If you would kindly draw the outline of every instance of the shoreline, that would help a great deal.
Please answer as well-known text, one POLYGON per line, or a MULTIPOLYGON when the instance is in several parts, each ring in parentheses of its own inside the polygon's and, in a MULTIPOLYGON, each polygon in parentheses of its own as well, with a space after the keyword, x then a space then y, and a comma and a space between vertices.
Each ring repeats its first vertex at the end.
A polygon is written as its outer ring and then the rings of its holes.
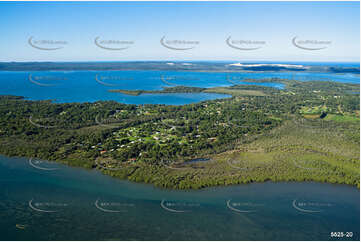
MULTIPOLYGON (((277 180, 275 181, 271 179, 259 182, 238 183, 223 185, 208 186, 200 188, 183 189, 175 188, 170 188, 159 186, 153 183, 142 182, 138 182, 133 180, 119 178, 119 177, 106 174, 105 170, 98 169, 94 168, 89 168, 78 166, 74 166, 65 162, 53 161, 49 161, 41 158, 37 158, 37 159, 48 162, 48 163, 52 163, 65 166, 68 169, 79 169, 83 171, 90 172, 97 172, 107 177, 115 179, 121 181, 129 182, 135 184, 141 184, 151 186, 157 189, 172 191, 197 191, 210 189, 217 188, 248 185, 257 184, 273 183, 274 184, 282 183, 286 184, 291 183, 299 183, 297 184, 306 183, 310 183, 325 184, 339 186, 343 186, 351 188, 356 188, 360 193, 360 188, 355 185, 348 184, 344 183, 338 183, 326 182, 314 180, 277 180)), ((28 163, 31 158, 22 156, 8 156, 1 154, 0 155, 6 159, 19 159, 24 160, 25 163, 28 163)))
MULTIPOLYGON (((352 185, 359 187, 359 148, 357 138, 359 132, 349 132, 358 128, 359 113, 353 101, 359 99, 359 95, 348 95, 347 91, 360 87, 354 84, 310 82, 306 83, 289 80, 282 80, 288 84, 284 90, 268 87, 243 85, 239 86, 221 87, 234 97, 179 106, 149 105, 128 105, 115 102, 103 102, 79 104, 58 104, 41 101, 25 101, 14 96, 0 96, 3 127, 1 133, 0 152, 9 157, 39 157, 74 167, 95 168, 107 175, 131 181, 149 183, 157 187, 177 189, 201 189, 207 187, 270 181, 310 181, 352 185), (184 161, 191 157, 197 158, 208 156, 212 161, 200 163, 184 164, 184 161), (334 96, 335 90, 353 102, 340 106, 334 96), (335 101, 319 107, 319 102, 325 98, 335 101), (299 102, 297 108, 293 107, 292 100, 299 102), (29 114, 37 125, 29 123, 29 114), (24 107, 30 112, 24 113, 24 107), (305 97, 309 103, 304 103, 305 97)), ((200 91, 209 90, 204 88, 174 87, 170 91, 182 89, 189 91, 200 91)), ((216 91, 220 88, 210 88, 216 91)))

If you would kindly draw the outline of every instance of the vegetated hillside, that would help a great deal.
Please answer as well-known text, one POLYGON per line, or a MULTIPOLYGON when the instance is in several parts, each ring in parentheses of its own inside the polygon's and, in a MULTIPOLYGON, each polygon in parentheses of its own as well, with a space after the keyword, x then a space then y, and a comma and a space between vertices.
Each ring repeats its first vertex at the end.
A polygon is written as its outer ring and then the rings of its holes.
MULTIPOLYGON (((358 85, 327 82, 299 82, 291 80, 277 80, 287 86, 281 90, 274 88, 250 85, 241 85, 201 90, 232 94, 232 98, 209 101, 181 106, 151 105, 129 105, 113 102, 78 103, 56 104, 49 101, 27 101, 19 97, 0 96, 0 153, 11 156, 25 156, 57 161, 76 166, 100 169, 106 174, 139 182, 148 182, 163 187, 182 189, 270 180, 277 181, 301 181, 308 180, 350 184, 359 186, 359 100, 358 85), (187 162, 193 158, 211 158, 205 162, 187 162)), ((190 89, 183 87, 173 87, 177 91, 190 89)))

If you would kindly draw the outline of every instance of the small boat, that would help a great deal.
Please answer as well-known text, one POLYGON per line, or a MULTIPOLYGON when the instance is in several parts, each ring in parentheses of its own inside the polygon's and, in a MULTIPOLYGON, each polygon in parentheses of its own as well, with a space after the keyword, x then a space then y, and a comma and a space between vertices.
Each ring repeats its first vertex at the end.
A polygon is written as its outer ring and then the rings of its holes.
POLYGON ((26 225, 18 224, 16 224, 16 227, 19 229, 25 229, 26 227, 26 225))

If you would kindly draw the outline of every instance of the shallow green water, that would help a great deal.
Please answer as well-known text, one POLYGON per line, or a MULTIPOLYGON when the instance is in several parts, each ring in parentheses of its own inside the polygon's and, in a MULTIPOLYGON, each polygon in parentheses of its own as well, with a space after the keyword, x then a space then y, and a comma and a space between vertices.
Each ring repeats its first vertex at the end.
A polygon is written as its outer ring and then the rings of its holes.
POLYGON ((0 240, 7 240, 331 240, 330 232, 353 232, 352 238, 340 238, 345 239, 359 240, 359 203, 359 189, 350 186, 313 183, 266 183, 212 188, 194 191, 176 191, 158 189, 150 185, 130 183, 105 176, 96 171, 90 171, 49 163, 33 163, 35 167, 28 163, 28 159, 20 158, 7 158, 0 155, 0 240), (34 167, 47 168, 39 169, 34 167))

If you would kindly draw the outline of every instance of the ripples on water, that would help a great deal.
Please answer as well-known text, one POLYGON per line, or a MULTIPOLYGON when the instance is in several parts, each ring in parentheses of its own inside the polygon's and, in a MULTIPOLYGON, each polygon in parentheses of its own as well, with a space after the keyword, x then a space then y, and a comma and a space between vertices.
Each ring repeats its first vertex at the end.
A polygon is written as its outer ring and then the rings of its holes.
POLYGON ((49 163, 47 167, 53 166, 60 169, 49 171, 37 169, 29 164, 27 159, 17 158, 7 158, 0 155, 0 212, 0 232, 2 240, 174 240, 330 240, 330 232, 353 232, 353 240, 359 240, 359 189, 350 186, 313 183, 266 183, 210 188, 202 190, 182 191, 156 189, 150 185, 132 183, 111 178, 94 171, 66 167, 62 165, 49 163))
POLYGON ((250 83, 240 82, 244 79, 249 78, 259 79, 276 77, 294 79, 303 81, 316 80, 321 80, 325 81, 330 80, 341 82, 356 83, 360 82, 359 75, 341 74, 294 72, 231 73, 184 72, 168 71, 163 72, 157 71, 69 71, 65 72, 59 71, 16 72, 6 71, 0 73, 0 82, 2 94, 23 96, 30 99, 35 100, 53 99, 57 102, 93 102, 101 100, 113 100, 130 104, 170 104, 179 105, 198 102, 206 100, 230 97, 228 95, 209 93, 165 94, 146 94, 138 96, 131 96, 119 93, 111 93, 107 91, 111 89, 148 90, 159 90, 165 87, 180 85, 209 88, 207 87, 229 86, 234 85, 234 82, 241 84, 251 84, 260 85, 278 88, 284 88, 283 84, 277 83, 250 83))
MULTIPOLYGON (((157 189, 150 185, 136 184, 111 178, 94 171, 71 168, 52 163, 40 164, 49 169, 42 170, 30 165, 28 160, 0 157, 0 239, 5 240, 330 240, 330 232, 353 232, 353 240, 359 240, 359 190, 348 186, 312 183, 268 183, 212 188, 196 191, 173 191, 157 189)), ((58 102, 92 102, 102 100, 115 100, 120 102, 133 104, 150 103, 174 104, 179 105, 213 99, 229 97, 228 95, 204 93, 190 94, 147 94, 139 96, 129 96, 117 93, 108 93, 109 89, 135 89, 158 90, 165 86, 180 85, 203 87, 230 86, 225 73, 136 71, 125 71, 97 72, 85 71, 53 72, 0 72, 0 82, 2 94, 23 96, 35 100, 54 99, 58 102), (162 74, 166 81, 161 79, 162 74)), ((359 83, 359 76, 306 73, 253 73, 229 74, 233 79, 278 77, 283 78, 293 78, 304 81, 316 79, 355 83, 359 83)), ((263 85, 283 89, 282 83, 268 83, 263 85)))

